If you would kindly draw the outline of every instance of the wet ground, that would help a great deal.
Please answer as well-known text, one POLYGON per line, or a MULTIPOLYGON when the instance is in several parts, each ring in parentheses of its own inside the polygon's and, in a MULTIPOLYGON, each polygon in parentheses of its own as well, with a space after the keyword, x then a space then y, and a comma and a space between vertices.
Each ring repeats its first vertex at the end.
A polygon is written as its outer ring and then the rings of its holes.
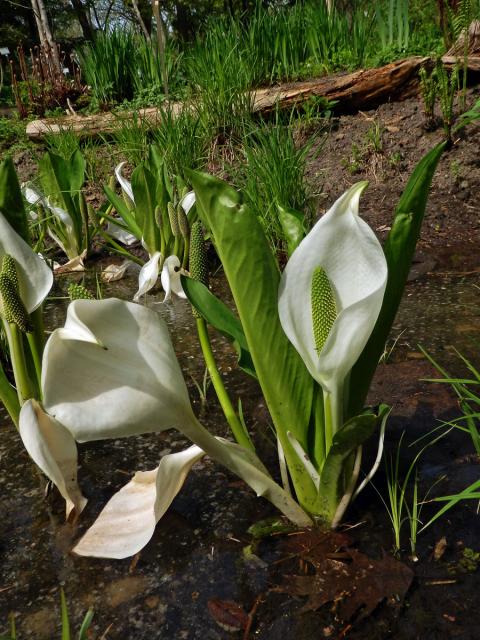
MULTIPOLYGON (((151 542, 135 560, 110 561, 76 557, 69 551, 111 495, 137 470, 154 468, 162 455, 183 448, 187 443, 177 432, 81 445, 79 480, 90 501, 78 527, 65 524, 60 500, 54 495, 44 499, 44 481, 33 468, 13 427, 4 420, 0 441, 0 488, 2 517, 0 524, 0 632, 6 632, 9 612, 15 616, 19 640, 60 638, 59 589, 63 586, 76 630, 89 606, 96 610, 90 638, 114 640, 197 640, 222 640, 243 635, 222 629, 211 615, 208 604, 215 599, 234 601, 248 612, 256 605, 252 626, 244 638, 312 640, 318 638, 472 639, 480 637, 480 615, 477 596, 480 583, 477 561, 464 549, 480 550, 480 524, 474 500, 450 512, 419 537, 416 564, 409 559, 408 531, 404 529, 402 559, 413 567, 417 576, 404 604, 391 601, 380 606, 371 618, 351 626, 338 622, 328 606, 318 612, 298 613, 304 601, 271 591, 285 573, 298 572, 298 560, 285 561, 276 538, 261 543, 250 556, 243 549, 252 541, 246 529, 254 522, 275 513, 268 502, 256 498, 245 485, 208 460, 197 464, 175 502, 158 526, 151 542), (433 560, 434 546, 445 535, 447 548, 440 560, 433 560)), ((384 401, 393 405, 388 434, 388 451, 394 451, 402 430, 407 444, 439 425, 438 420, 456 416, 455 400, 447 386, 418 381, 435 373, 419 351, 418 343, 456 374, 461 371, 454 347, 478 364, 478 338, 480 325, 479 274, 469 245, 457 246, 455 253, 420 252, 391 337, 391 348, 380 366, 371 393, 371 402, 384 401)), ((427 451, 419 465, 422 494, 439 476, 447 476, 437 487, 438 494, 454 493, 478 479, 480 468, 468 436, 456 432, 427 451)), ((234 368, 235 358, 222 338, 214 339, 215 348, 231 395, 242 398, 248 426, 255 431, 260 453, 273 461, 273 443, 266 414, 254 384, 234 368)), ((375 490, 369 488, 348 515, 348 523, 358 525, 350 532, 361 550, 376 558, 392 548, 392 533, 385 509, 375 490)), ((175 345, 197 412, 202 409, 193 379, 202 384, 203 371, 188 304, 177 300, 171 305, 160 305, 149 299, 172 328, 175 345)), ((210 388, 202 421, 217 433, 227 435, 210 388)), ((58 300, 49 302, 47 311, 52 327, 61 324, 66 302, 58 300)), ((103 293, 127 298, 135 283, 122 281, 103 293)), ((382 469, 374 482, 385 498, 385 477, 382 469)), ((412 459, 415 451, 404 445, 401 456, 404 463, 412 459)), ((425 516, 432 515, 436 508, 425 504, 425 516)), ((60 280, 56 294, 62 295, 66 284, 60 280)), ((213 286, 222 291, 220 279, 213 286)))

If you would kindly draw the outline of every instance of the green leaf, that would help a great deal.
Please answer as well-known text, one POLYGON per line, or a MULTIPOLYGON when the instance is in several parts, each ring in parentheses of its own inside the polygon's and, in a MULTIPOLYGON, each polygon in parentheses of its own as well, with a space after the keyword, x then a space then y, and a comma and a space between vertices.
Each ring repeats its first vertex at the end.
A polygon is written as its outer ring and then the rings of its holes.
POLYGON ((144 165, 140 165, 132 172, 131 183, 135 201, 136 220, 138 224, 142 229, 142 237, 145 245, 150 255, 160 249, 160 233, 155 218, 155 210, 157 203, 157 179, 144 165))
POLYGON ((286 456, 299 501, 306 510, 310 511, 316 499, 316 488, 292 448, 286 434, 290 430, 305 450, 313 393, 313 381, 300 357, 283 332, 278 315, 278 289, 280 278, 278 266, 258 219, 241 200, 239 194, 226 183, 209 175, 197 172, 187 172, 196 194, 199 216, 210 231, 232 292, 259 382, 286 456))
POLYGON ((62 631, 61 640, 70 640, 71 636, 70 629, 70 625, 65 595, 63 588, 60 590, 61 602, 61 609, 62 631))
POLYGON ((83 221, 79 204, 79 195, 84 182, 85 160, 78 149, 68 161, 61 157, 48 151, 39 162, 39 179, 44 194, 51 199, 52 203, 66 210, 71 216, 75 232, 76 249, 79 254, 84 243, 83 221))
POLYGON ((78 640, 87 640, 87 632, 91 625, 94 614, 94 609, 89 609, 86 614, 82 623, 81 627, 79 631, 78 640))
POLYGON ((182 287, 189 301, 199 312, 204 317, 207 322, 228 339, 232 343, 236 350, 238 355, 238 363, 241 369, 256 379, 256 374, 249 349, 241 323, 229 308, 219 299, 213 294, 209 290, 204 284, 189 277, 181 276, 182 287))
POLYGON ((142 237, 142 231, 140 227, 137 223, 133 213, 130 210, 121 197, 120 197, 109 187, 105 185, 104 187, 104 191, 108 199, 131 233, 140 241, 142 237))
POLYGON ((29 226, 19 182, 12 159, 9 157, 0 163, 0 211, 14 230, 30 245, 31 241, 29 226))
POLYGON ((478 499, 478 491, 480 488, 480 480, 475 482, 461 492, 455 495, 436 498, 435 501, 444 501, 448 502, 419 530, 419 533, 423 531, 432 524, 447 511, 461 501, 467 499, 478 499))
POLYGON ((321 474, 319 494, 319 507, 318 511, 329 523, 333 519, 340 501, 345 492, 345 464, 354 451, 368 439, 374 432, 379 419, 383 416, 383 412, 380 416, 373 414, 363 414, 352 418, 339 430, 334 434, 332 445, 325 461, 321 474))
POLYGON ((78 148, 71 156, 69 160, 65 163, 68 173, 68 178, 70 185, 70 189, 72 194, 81 192, 85 179, 86 160, 78 148))
POLYGON ((419 161, 410 178, 397 206, 391 230, 387 238, 384 249, 388 266, 388 280, 381 311, 371 336, 360 357, 351 371, 349 387, 349 408, 348 415, 356 415, 363 407, 369 387, 395 318, 407 280, 424 216, 431 182, 446 143, 442 143, 436 146, 419 161))
POLYGON ((300 212, 293 209, 277 205, 279 220, 284 234, 287 241, 287 249, 289 258, 305 236, 304 219, 304 215, 300 212))

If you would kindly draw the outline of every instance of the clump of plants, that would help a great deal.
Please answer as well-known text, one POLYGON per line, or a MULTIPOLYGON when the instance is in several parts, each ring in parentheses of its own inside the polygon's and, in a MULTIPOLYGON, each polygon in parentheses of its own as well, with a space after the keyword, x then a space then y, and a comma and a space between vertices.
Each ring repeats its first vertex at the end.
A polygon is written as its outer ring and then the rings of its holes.
MULTIPOLYGON (((236 442, 214 437, 196 418, 165 324, 155 312, 140 305, 113 299, 96 300, 77 292, 68 309, 66 323, 46 338, 41 322, 41 306, 50 289, 53 277, 46 263, 32 250, 30 233, 17 179, 10 162, 3 165, 0 172, 0 224, 0 281, 1 311, 15 378, 14 388, 5 373, 0 381, 0 396, 17 426, 27 451, 64 496, 68 518, 78 517, 86 503, 77 480, 77 443, 177 428, 194 443, 188 450, 164 456, 155 470, 139 472, 110 502, 75 548, 77 554, 120 558, 136 553, 148 542, 159 519, 180 489, 192 465, 207 454, 238 475, 259 495, 266 497, 295 525, 304 526, 319 522, 337 528, 348 507, 377 470, 377 463, 360 483, 364 443, 377 433, 383 434, 389 407, 364 407, 367 392, 400 303, 425 210, 430 182, 445 145, 438 145, 419 162, 401 198, 384 248, 359 214, 360 197, 367 183, 357 183, 341 196, 309 232, 295 211, 283 209, 282 224, 287 243, 288 262, 283 270, 256 213, 234 188, 207 173, 186 172, 194 190, 197 219, 188 219, 181 200, 183 185, 169 183, 163 162, 153 147, 147 161, 135 169, 130 184, 117 167, 116 176, 122 187, 123 197, 107 186, 106 193, 121 220, 103 212, 105 219, 141 239, 151 256, 143 272, 145 283, 163 255, 177 258, 170 275, 195 308, 200 341, 212 382, 236 442), (239 366, 258 381, 271 417, 277 441, 281 483, 276 483, 258 455, 241 408, 236 411, 222 384, 208 340, 208 324, 228 337, 239 353, 239 366), (207 231, 221 261, 234 299, 235 313, 208 290, 203 230, 207 231), (139 484, 146 499, 138 503, 139 484), (190 277, 179 277, 188 266, 190 277)), ((383 435, 379 437, 379 457, 383 446, 383 435)))

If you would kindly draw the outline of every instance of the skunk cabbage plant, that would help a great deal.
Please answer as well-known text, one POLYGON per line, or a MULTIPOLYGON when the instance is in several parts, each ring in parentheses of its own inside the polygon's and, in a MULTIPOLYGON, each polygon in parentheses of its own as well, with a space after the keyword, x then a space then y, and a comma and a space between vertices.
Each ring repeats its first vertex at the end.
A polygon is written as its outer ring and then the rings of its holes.
MULTIPOLYGON (((368 388, 398 308, 421 227, 431 180, 444 146, 440 144, 419 162, 400 200, 384 250, 359 213, 359 200, 366 183, 355 184, 341 197, 304 238, 297 228, 288 240, 290 259, 282 273, 259 221, 232 187, 209 175, 191 172, 200 219, 208 230, 220 258, 234 298, 238 318, 199 281, 181 276, 185 291, 196 312, 230 338, 239 351, 239 365, 258 380, 276 432, 283 488, 275 482, 258 457, 248 437, 245 447, 213 436, 196 419, 165 323, 156 312, 123 300, 75 300, 68 308, 65 326, 54 331, 41 351, 31 350, 41 376, 35 386, 24 385, 20 398, 19 432, 29 453, 66 499, 67 514, 74 518, 86 505, 76 477, 77 459, 75 443, 177 429, 194 444, 188 450, 163 457, 156 469, 139 473, 111 499, 92 526, 74 549, 78 554, 119 558, 137 553, 149 540, 157 523, 179 490, 192 466, 206 453, 243 479, 256 493, 270 500, 285 516, 301 527, 319 520, 335 528, 365 481, 358 485, 364 442, 379 430, 380 454, 389 407, 364 408, 368 388)), ((42 265, 43 280, 34 285, 27 262, 34 259, 7 220, 2 234, 0 286, 11 278, 2 291, 2 318, 11 330, 17 322, 5 292, 17 291, 26 314, 44 299, 52 280, 42 265)), ((165 262, 164 289, 178 292, 180 261, 174 252, 165 262)), ((137 183, 146 185, 139 200, 154 192, 147 168, 143 167, 132 179, 132 194, 139 212, 137 183)), ((142 236, 145 244, 156 232, 143 217, 142 236)), ((136 225, 140 222, 124 204, 136 225)), ((6 399, 0 376, 0 394, 6 399)), ((28 335, 28 316, 23 329, 28 335)), ((373 476, 376 464, 365 479, 373 476)))
POLYGON ((41 191, 30 183, 26 183, 22 188, 23 194, 28 204, 32 206, 37 219, 37 223, 45 227, 49 235, 71 261, 86 253, 89 247, 91 234, 91 220, 94 216, 92 209, 86 202, 82 191, 85 178, 85 160, 79 150, 73 153, 69 159, 65 159, 48 151, 39 163, 39 180, 41 191))
POLYGON ((125 557, 138 552, 151 536, 155 525, 181 487, 187 471, 198 457, 206 453, 238 475, 260 495, 267 497, 290 519, 302 525, 308 524, 310 519, 288 493, 275 483, 256 455, 236 444, 215 438, 198 421, 193 412, 184 380, 173 349, 166 325, 156 312, 139 305, 114 299, 100 300, 76 300, 69 305, 65 325, 52 333, 45 346, 42 371, 42 389, 43 407, 30 401, 23 405, 20 414, 19 431, 32 458, 66 498, 68 513, 81 511, 85 502, 76 483, 74 443, 130 436, 176 428, 198 446, 189 453, 173 454, 162 461, 158 469, 148 475, 137 475, 132 482, 146 490, 147 507, 130 485, 109 503, 92 529, 78 545, 75 552, 106 557, 125 557), (123 532, 119 522, 136 518, 133 533, 129 527, 123 532), (57 436, 65 444, 59 447, 57 436))
POLYGON ((188 192, 182 180, 177 178, 175 186, 170 180, 158 148, 152 145, 149 149, 147 160, 134 169, 131 182, 124 177, 123 170, 125 162, 120 163, 115 169, 115 177, 122 190, 123 198, 119 197, 110 187, 105 187, 105 192, 112 206, 120 218, 114 218, 107 214, 102 215, 115 231, 115 238, 120 239, 120 232, 128 237, 135 236, 149 254, 149 260, 143 265, 139 275, 139 287, 134 297, 135 302, 155 286, 161 271, 163 281, 172 283, 164 299, 169 300, 171 294, 181 290, 179 276, 175 277, 171 265, 165 269, 162 264, 172 256, 179 258, 184 268, 188 262, 190 225, 194 216, 195 192, 188 192))
MULTIPOLYGON (((336 527, 355 492, 360 471, 363 443, 379 429, 381 449, 388 407, 364 409, 368 388, 392 324, 406 281, 425 210, 430 182, 445 145, 438 145, 420 161, 408 183, 397 208, 391 230, 383 251, 373 232, 359 216, 359 200, 366 183, 354 184, 318 222, 305 238, 295 226, 291 237, 287 237, 290 258, 282 274, 256 215, 243 203, 239 193, 227 184, 209 175, 193 172, 189 175, 196 194, 198 213, 211 235, 233 295, 244 345, 250 356, 277 434, 281 466, 289 470, 281 475, 287 489, 290 477, 298 501, 308 514, 336 527)), ((200 314, 215 327, 218 322, 218 301, 207 295, 199 282, 183 281, 187 296, 200 314)))

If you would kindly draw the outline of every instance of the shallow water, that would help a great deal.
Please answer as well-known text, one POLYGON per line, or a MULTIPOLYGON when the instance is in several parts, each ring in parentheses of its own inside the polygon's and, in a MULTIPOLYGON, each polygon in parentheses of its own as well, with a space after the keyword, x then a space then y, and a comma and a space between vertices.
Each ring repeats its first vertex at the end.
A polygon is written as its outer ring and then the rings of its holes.
MULTIPOLYGON (((135 560, 112 561, 75 557, 69 549, 115 491, 126 483, 135 470, 154 468, 162 455, 182 448, 188 443, 176 432, 81 445, 79 480, 90 502, 77 527, 64 523, 61 501, 55 495, 44 498, 45 483, 30 463, 14 429, 4 420, 0 442, 0 494, 1 498, 0 547, 2 562, 0 589, 0 632, 6 632, 9 611, 15 615, 19 638, 51 639, 59 637, 59 586, 64 586, 75 629, 90 605, 95 609, 92 638, 116 639, 219 640, 233 636, 215 623, 206 606, 211 598, 233 600, 250 610, 258 594, 267 592, 272 580, 268 562, 277 556, 267 544, 256 558, 246 559, 241 550, 250 541, 246 529, 253 522, 275 512, 266 501, 258 500, 236 479, 208 460, 197 464, 171 509, 159 524, 151 542, 135 560)), ((418 378, 432 376, 432 368, 419 356, 418 342, 451 371, 461 372, 453 347, 478 362, 478 338, 480 325, 479 274, 458 275, 438 269, 409 284, 391 337, 395 344, 378 373, 371 394, 372 403, 381 399, 394 405, 392 427, 420 433, 434 426, 435 419, 451 411, 454 403, 447 387, 418 382, 418 378)), ((394 616, 380 612, 374 622, 355 630, 354 637, 439 638, 456 637, 439 613, 435 625, 424 609, 429 590, 420 584, 411 595, 412 606, 402 613, 402 624, 398 625, 394 616)), ((298 604, 276 594, 258 612, 250 637, 273 640, 282 636, 301 639, 325 637, 318 624, 326 614, 297 615, 298 604)), ((200 411, 199 396, 192 379, 201 384, 204 369, 188 304, 177 299, 172 305, 158 305, 161 296, 147 300, 168 322, 195 408, 200 411)), ((234 397, 242 397, 248 424, 260 433, 259 449, 271 457, 271 437, 266 413, 253 382, 235 369, 235 355, 222 337, 213 340, 225 382, 234 397)), ((379 500, 374 495, 366 498, 366 517, 382 520, 376 532, 363 534, 387 548, 389 532, 379 500)), ((219 435, 228 434, 210 388, 203 422, 219 435)), ((46 305, 50 327, 61 325, 66 301, 56 300, 46 305)), ((104 294, 128 297, 136 284, 130 279, 110 285, 104 294)), ((461 452, 443 448, 429 466, 454 464, 461 452)), ((475 518, 468 505, 463 532, 472 545, 479 530, 468 518, 475 518)), ((435 591, 435 597, 445 608, 451 593, 446 587, 435 591)), ((459 598, 459 611, 474 593, 474 581, 459 598)), ((464 614, 466 626, 474 625, 479 613, 464 614)), ((462 437, 461 444, 467 452, 472 446, 462 437)), ((224 288, 219 279, 214 285, 217 293, 224 288)), ((468 629, 458 637, 471 638, 468 629)), ((60 294, 66 283, 59 282, 60 294)))

